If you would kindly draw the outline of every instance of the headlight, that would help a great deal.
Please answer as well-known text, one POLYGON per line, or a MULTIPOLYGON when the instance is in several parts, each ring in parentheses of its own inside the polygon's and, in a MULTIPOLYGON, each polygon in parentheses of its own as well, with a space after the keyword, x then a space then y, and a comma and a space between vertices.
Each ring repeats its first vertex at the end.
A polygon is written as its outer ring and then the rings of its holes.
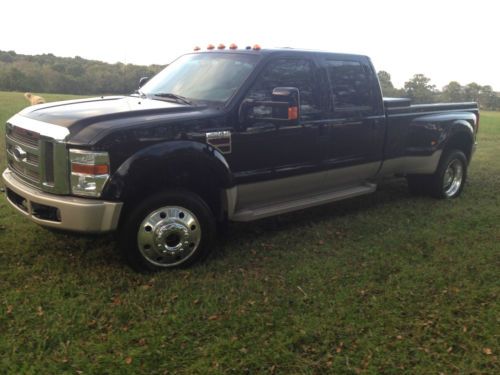
POLYGON ((99 197, 103 188, 109 177, 110 168, 109 167, 109 156, 107 152, 98 152, 70 149, 69 152, 70 157, 71 183, 72 194, 86 196, 99 197))

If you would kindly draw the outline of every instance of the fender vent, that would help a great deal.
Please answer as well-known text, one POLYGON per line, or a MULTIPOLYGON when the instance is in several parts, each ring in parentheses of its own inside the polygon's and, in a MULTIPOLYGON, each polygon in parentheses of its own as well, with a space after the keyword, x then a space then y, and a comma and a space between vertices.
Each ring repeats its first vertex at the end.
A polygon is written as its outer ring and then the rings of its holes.
POLYGON ((206 133, 206 143, 218 149, 221 153, 226 154, 231 153, 231 131, 221 131, 219 132, 210 132, 206 133))

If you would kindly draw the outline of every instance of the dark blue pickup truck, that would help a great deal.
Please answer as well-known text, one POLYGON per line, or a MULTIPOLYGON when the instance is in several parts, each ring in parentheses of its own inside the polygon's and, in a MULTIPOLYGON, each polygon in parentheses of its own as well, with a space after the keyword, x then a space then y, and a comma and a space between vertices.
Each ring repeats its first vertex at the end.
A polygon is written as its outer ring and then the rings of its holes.
POLYGON ((286 49, 237 48, 233 44, 229 50, 221 46, 183 55, 150 80, 142 79, 139 90, 130 96, 108 97, 44 104, 30 107, 9 119, 6 127, 7 167, 3 174, 7 198, 13 207, 36 223, 49 228, 92 233, 118 231, 120 246, 131 265, 138 270, 147 271, 188 265, 207 255, 213 245, 217 225, 228 221, 249 221, 374 192, 379 178, 390 176, 406 176, 411 192, 447 199, 459 196, 466 180, 468 166, 474 151, 479 122, 477 103, 411 105, 408 99, 383 98, 374 67, 367 56, 286 49))

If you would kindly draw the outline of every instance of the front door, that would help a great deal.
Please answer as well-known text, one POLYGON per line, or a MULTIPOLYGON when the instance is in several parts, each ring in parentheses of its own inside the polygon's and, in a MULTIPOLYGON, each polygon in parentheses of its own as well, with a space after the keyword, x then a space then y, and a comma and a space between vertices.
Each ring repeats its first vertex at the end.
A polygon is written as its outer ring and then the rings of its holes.
POLYGON ((280 57, 269 60, 244 98, 257 101, 272 101, 272 90, 277 87, 297 87, 300 93, 301 118, 297 125, 286 125, 282 123, 258 119, 271 117, 271 107, 254 107, 253 112, 253 119, 232 134, 232 152, 228 159, 238 185, 247 185, 241 191, 244 195, 238 194, 244 205, 251 205, 270 200, 285 200, 320 187, 323 178, 318 172, 321 162, 321 153, 319 149, 319 123, 322 113, 319 87, 315 63, 307 58, 280 57), (245 190, 252 194, 244 194, 245 190))

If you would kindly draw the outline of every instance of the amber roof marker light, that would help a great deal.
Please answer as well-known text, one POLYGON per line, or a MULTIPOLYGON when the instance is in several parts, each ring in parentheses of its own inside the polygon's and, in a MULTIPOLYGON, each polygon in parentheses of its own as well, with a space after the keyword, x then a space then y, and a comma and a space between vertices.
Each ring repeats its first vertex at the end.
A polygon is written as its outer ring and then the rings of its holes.
POLYGON ((236 44, 234 43, 230 43, 232 44, 228 47, 232 50, 236 50, 238 48, 236 44))
POLYGON ((201 48, 199 46, 195 46, 193 50, 195 51, 199 51, 201 48))
POLYGON ((216 47, 212 44, 209 44, 207 47, 207 50, 212 50, 216 47))
POLYGON ((222 43, 221 43, 216 47, 221 50, 226 48, 226 46, 222 43))
POLYGON ((261 48, 259 44, 254 44, 252 48, 254 50, 261 50, 261 48))

